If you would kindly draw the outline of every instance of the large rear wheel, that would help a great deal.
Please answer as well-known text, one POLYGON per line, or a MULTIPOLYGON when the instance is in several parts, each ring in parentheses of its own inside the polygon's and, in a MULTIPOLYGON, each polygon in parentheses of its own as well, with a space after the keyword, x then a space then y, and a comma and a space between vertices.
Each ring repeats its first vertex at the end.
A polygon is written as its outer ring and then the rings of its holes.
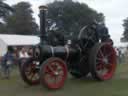
POLYGON ((90 62, 90 65, 91 73, 94 78, 98 80, 102 80, 100 81, 111 79, 113 77, 116 67, 116 53, 112 45, 108 43, 99 43, 97 44, 93 47, 90 55, 90 60, 89 58, 90 62))

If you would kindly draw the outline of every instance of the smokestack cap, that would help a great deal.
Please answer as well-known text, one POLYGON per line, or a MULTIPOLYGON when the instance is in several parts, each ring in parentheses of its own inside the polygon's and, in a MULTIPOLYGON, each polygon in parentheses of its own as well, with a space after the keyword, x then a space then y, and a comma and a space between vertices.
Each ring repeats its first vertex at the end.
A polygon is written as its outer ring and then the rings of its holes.
POLYGON ((43 5, 39 7, 39 10, 48 10, 48 7, 47 6, 43 6, 43 5))

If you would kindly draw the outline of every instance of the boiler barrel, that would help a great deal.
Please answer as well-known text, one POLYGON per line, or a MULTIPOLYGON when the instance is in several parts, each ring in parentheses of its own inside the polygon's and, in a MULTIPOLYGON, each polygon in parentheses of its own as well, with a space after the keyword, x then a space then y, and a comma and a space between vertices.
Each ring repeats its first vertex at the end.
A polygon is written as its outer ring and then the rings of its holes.
POLYGON ((64 60, 71 59, 69 58, 74 58, 80 54, 80 52, 79 48, 73 48, 66 46, 59 46, 55 47, 51 46, 47 45, 49 46, 42 46, 41 48, 41 52, 42 56, 41 57, 42 59, 46 59, 52 57, 58 57, 64 60))

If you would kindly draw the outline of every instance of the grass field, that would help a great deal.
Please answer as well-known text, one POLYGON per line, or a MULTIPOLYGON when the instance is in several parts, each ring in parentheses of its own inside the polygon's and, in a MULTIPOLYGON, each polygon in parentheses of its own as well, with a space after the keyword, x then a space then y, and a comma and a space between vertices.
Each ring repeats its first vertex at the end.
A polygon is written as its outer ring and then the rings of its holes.
POLYGON ((0 80, 0 96, 128 96, 128 65, 126 64, 121 64, 123 65, 118 65, 116 73, 112 80, 107 81, 103 82, 98 82, 88 78, 89 79, 75 79, 70 76, 69 77, 66 82, 64 87, 62 89, 54 91, 49 90, 39 85, 37 86, 29 86, 24 83, 21 79, 18 72, 14 74, 13 75, 10 80, 0 80))

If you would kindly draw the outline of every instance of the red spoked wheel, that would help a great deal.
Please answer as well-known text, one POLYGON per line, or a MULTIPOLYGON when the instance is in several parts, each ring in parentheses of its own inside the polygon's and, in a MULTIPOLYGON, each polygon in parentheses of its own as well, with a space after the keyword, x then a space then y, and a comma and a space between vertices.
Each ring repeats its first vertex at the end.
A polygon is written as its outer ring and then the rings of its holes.
POLYGON ((32 60, 34 59, 30 59, 26 60, 25 64, 24 62, 21 68, 21 72, 20 70, 21 74, 21 76, 25 83, 27 83, 29 85, 35 85, 39 84, 40 80, 39 75, 39 62, 37 61, 32 60))
POLYGON ((45 85, 47 88, 52 89, 58 89, 64 86, 64 83, 67 77, 67 67, 64 61, 58 58, 53 57, 48 59, 42 64, 40 72, 40 78, 41 84, 45 85))
POLYGON ((95 45, 92 49, 90 56, 90 66, 91 72, 93 77, 98 80, 103 80, 101 81, 111 79, 113 77, 116 67, 116 53, 112 45, 108 43, 103 43, 99 44, 99 43, 95 45))

